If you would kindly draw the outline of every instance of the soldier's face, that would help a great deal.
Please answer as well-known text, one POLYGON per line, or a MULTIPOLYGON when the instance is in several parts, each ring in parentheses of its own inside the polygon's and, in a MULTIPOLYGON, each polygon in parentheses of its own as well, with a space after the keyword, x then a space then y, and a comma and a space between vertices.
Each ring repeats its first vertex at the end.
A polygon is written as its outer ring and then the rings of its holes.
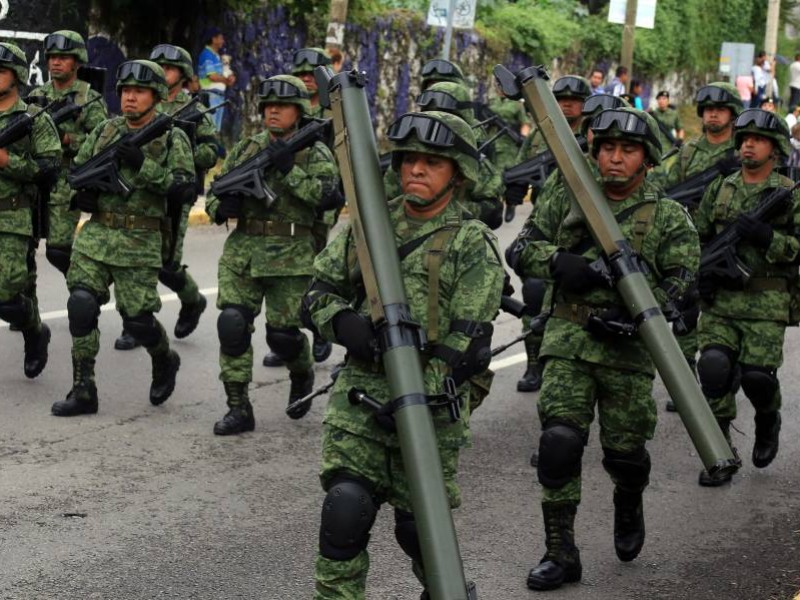
POLYGON ((630 179, 641 173, 643 177, 646 171, 643 167, 645 159, 645 150, 643 145, 632 141, 616 139, 601 141, 598 153, 597 160, 600 172, 603 177, 624 178, 630 179))
POLYGON ((305 85, 311 95, 316 95, 318 89, 315 78, 313 73, 303 73, 298 75, 298 77, 305 85))
POLYGON ((156 100, 155 95, 155 91, 148 87, 134 86, 122 86, 120 101, 123 114, 145 113, 153 106, 156 100))
POLYGON ((745 164, 762 165, 773 156, 774 148, 774 143, 770 138, 753 133, 743 135, 740 151, 741 160, 745 164))
POLYGON ((449 158, 418 152, 406 152, 403 157, 400 173, 401 185, 403 193, 413 195, 425 200, 432 200, 437 193, 441 192, 455 174, 455 165, 449 158))
POLYGON ((165 73, 165 79, 168 87, 171 88, 178 84, 182 78, 182 73, 180 69, 172 65, 163 65, 163 69, 165 73))
POLYGON ((583 101, 575 98, 559 98, 557 101, 565 118, 572 124, 580 118, 583 105, 583 101))
POLYGON ((265 125, 269 128, 288 130, 292 128, 297 122, 300 116, 300 110, 295 104, 269 104, 264 109, 265 125))
POLYGON ((10 69, 0 67, 0 95, 4 95, 8 93, 15 85, 16 81, 16 77, 14 72, 10 69))
POLYGON ((68 79, 76 70, 78 64, 74 56, 63 56, 55 55, 49 57, 47 61, 49 74, 52 78, 58 80, 68 79))
POLYGON ((733 116, 732 112, 729 108, 720 106, 709 106, 703 109, 702 121, 705 128, 713 133, 719 133, 732 124, 733 116))
POLYGON ((658 98, 657 99, 658 108, 663 111, 667 109, 669 105, 669 98, 665 96, 662 96, 658 98))

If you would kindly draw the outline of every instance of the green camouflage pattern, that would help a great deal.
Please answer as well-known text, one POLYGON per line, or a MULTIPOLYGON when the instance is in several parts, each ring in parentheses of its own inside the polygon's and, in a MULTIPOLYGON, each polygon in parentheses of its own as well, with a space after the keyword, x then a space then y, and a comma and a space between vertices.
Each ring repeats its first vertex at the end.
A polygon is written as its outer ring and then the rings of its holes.
MULTIPOLYGON (((518 132, 523 125, 530 125, 530 121, 521 102, 502 97, 492 101, 489 106, 490 110, 502 118, 507 124, 518 132)), ((493 161, 501 173, 505 169, 515 165, 519 148, 509 136, 501 135, 493 144, 493 161)), ((486 136, 488 140, 499 131, 499 127, 492 125, 485 128, 486 136)))
POLYGON ((19 64, 8 61, 0 62, 0 68, 7 68, 14 72, 18 83, 21 85, 27 85, 29 74, 28 61, 25 53, 20 47, 13 43, 7 42, 1 42, 0 45, 8 50, 18 58, 21 59, 24 64, 19 64))
MULTIPOLYGON (((677 110, 668 106, 664 111, 657 107, 648 113, 667 130, 671 132, 674 137, 678 131, 683 129, 679 114, 677 110)), ((663 137, 662 144, 667 149, 671 144, 666 138, 662 132, 660 132, 663 137)))
MULTIPOLYGON (((215 166, 218 158, 217 148, 220 144, 219 137, 210 115, 205 114, 197 125, 194 150, 194 159, 195 167, 199 170, 208 170, 215 166)), ((157 111, 172 115, 179 111, 191 101, 193 97, 181 90, 174 99, 161 102, 157 105, 157 111)))
POLYGON ((183 273, 185 277, 185 283, 182 289, 176 293, 182 305, 195 304, 199 301, 200 294, 198 285, 187 269, 187 265, 182 264, 183 256, 183 246, 188 226, 189 215, 191 211, 192 207, 187 205, 183 207, 181 218, 176 236, 174 242, 174 249, 173 264, 178 265, 178 271, 183 273))
POLYGON ((304 82, 296 76, 283 74, 270 77, 266 81, 282 81, 288 83, 307 96, 305 97, 296 96, 292 97, 278 97, 275 93, 271 92, 266 96, 259 95, 258 111, 263 117, 264 108, 270 104, 294 104, 300 108, 302 117, 311 113, 310 94, 304 82))
MULTIPOLYGON (((587 434, 594 417, 596 409, 600 426, 600 443, 602 447, 619 452, 628 453, 640 448, 653 437, 657 420, 657 410, 652 394, 653 378, 647 374, 581 360, 564 358, 548 358, 543 375, 543 382, 537 406, 540 420, 543 425, 551 419, 568 422, 587 434)), ((579 504, 581 497, 581 477, 579 473, 570 479, 564 487, 558 489, 542 486, 542 503, 567 501, 579 504)))
MULTIPOLYGON (((166 219, 166 194, 177 176, 190 181, 194 179, 194 166, 190 140, 180 128, 173 128, 162 136, 142 147, 145 158, 140 170, 136 172, 127 164, 120 165, 120 173, 132 186, 132 191, 127 197, 121 194, 101 193, 98 201, 99 211, 128 215, 155 217, 166 219)), ((157 230, 111 228, 99 222, 89 220, 76 237, 73 251, 110 266, 160 268, 164 258, 162 254, 166 246, 162 232, 157 230)), ((75 159, 75 164, 80 165, 131 131, 124 117, 115 117, 100 124, 88 136, 75 159)))
POLYGON ((70 40, 78 43, 81 47, 65 50, 61 50, 55 47, 45 50, 45 57, 48 58, 51 56, 60 55, 74 56, 78 62, 84 64, 88 63, 88 55, 84 38, 77 32, 69 30, 57 30, 50 35, 61 35, 70 40))
POLYGON ((39 315, 36 287, 35 248, 32 238, 21 235, 0 232, 0 303, 12 301, 19 297, 25 302, 29 301, 30 308, 25 322, 20 325, 20 330, 38 329, 41 323, 39 315), (34 268, 29 270, 29 265, 34 268))
POLYGON ((157 100, 164 101, 168 100, 168 89, 165 82, 165 73, 160 65, 150 60, 134 60, 129 62, 139 64, 147 67, 154 73, 161 78, 161 82, 155 80, 145 81, 137 80, 132 73, 124 80, 117 79, 115 88, 118 96, 122 94, 122 88, 126 86, 132 86, 150 88, 156 93, 157 100))
MULTIPOLYGON (((790 188, 793 184, 792 180, 774 172, 762 183, 745 185, 740 171, 725 178, 717 178, 706 190, 695 217, 696 227, 702 240, 709 240, 742 213, 752 210, 757 206, 764 190, 777 187, 790 188), (729 202, 720 202, 720 194, 727 185, 734 190, 729 202)), ((800 244, 795 230, 800 221, 800 192, 794 192, 792 208, 780 218, 773 220, 774 234, 768 250, 759 249, 744 241, 737 245, 737 254, 748 267, 753 268, 753 278, 773 278, 793 281, 797 276, 798 270, 796 265, 800 244)), ((742 291, 718 289, 713 304, 703 304, 703 311, 720 317, 774 321, 788 324, 791 297, 788 291, 746 289, 742 291)))
MULTIPOLYGON (((265 176, 265 182, 276 194, 277 200, 269 207, 252 198, 245 198, 243 204, 243 217, 285 223, 293 223, 313 228, 316 218, 316 208, 321 200, 324 189, 337 185, 338 170, 330 150, 322 143, 316 142, 313 146, 296 154, 293 168, 285 176, 274 168, 265 176)), ((233 229, 226 242, 220 262, 235 273, 253 278, 287 276, 312 276, 313 263, 316 252, 312 236, 251 236, 233 229)), ((264 131, 239 142, 230 152, 222 168, 223 174, 269 146, 271 133, 264 131)), ((212 193, 208 193, 205 209, 213 221, 220 201, 212 193)))
MULTIPOLYGON (((657 189, 645 183, 624 201, 608 201, 612 214, 619 215, 625 211, 619 225, 626 240, 633 240, 636 207, 655 201, 655 209, 652 214, 653 222, 641 239, 641 257, 651 270, 646 276, 656 298, 663 305, 668 299, 660 284, 674 286, 680 296, 689 286, 684 278, 663 275, 682 268, 693 274, 697 272, 699 264, 699 245, 697 233, 688 215, 680 205, 660 196, 657 189)), ((588 247, 582 254, 591 262, 600 257, 600 250, 591 240, 588 228, 578 210, 572 207, 567 194, 561 194, 538 206, 533 218, 518 236, 532 240, 521 255, 519 264, 524 277, 551 279, 550 266, 553 255, 560 249, 588 247)), ((566 319, 553 316, 548 321, 541 350, 541 357, 561 357, 654 376, 654 368, 647 349, 638 336, 609 343, 598 339, 583 329, 582 325, 566 319)), ((600 311, 604 307, 625 305, 617 290, 596 288, 583 295, 568 295, 554 290, 555 303, 595 307, 600 311)))
POLYGON ((728 140, 719 144, 711 144, 704 135, 682 145, 678 153, 673 155, 664 161, 657 167, 651 170, 648 176, 649 180, 666 190, 705 170, 721 159, 725 154, 734 149, 734 141, 733 136, 728 140))

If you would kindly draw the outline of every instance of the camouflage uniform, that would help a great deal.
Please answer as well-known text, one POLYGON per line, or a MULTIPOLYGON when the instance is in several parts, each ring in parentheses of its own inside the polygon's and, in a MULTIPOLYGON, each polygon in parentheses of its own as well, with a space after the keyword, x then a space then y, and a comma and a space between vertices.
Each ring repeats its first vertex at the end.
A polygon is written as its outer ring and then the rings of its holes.
MULTIPOLYGON (((43 172, 56 170, 61 156, 61 148, 56 129, 50 117, 45 114, 35 119, 31 133, 4 149, 8 152, 9 164, 0 170, 0 318, 22 333, 25 340, 25 373, 28 378, 36 377, 46 366, 50 331, 40 320, 36 292, 35 242, 33 227, 33 207, 38 200, 37 179, 43 172)), ((8 59, 0 58, 0 68, 14 72, 17 82, 27 80, 27 63, 24 53, 13 44, 0 44, 0 53, 11 53, 8 59)), ((4 130, 17 117, 23 113, 36 114, 39 110, 18 99, 14 105, 0 113, 0 131, 4 130)))
MULTIPOLYGON (((499 97, 492 101, 489 106, 490 110, 499 116, 511 127, 519 132, 523 125, 529 125, 530 121, 521 102, 503 97, 499 97)), ((508 135, 501 135, 493 144, 494 155, 493 160, 498 170, 502 171, 517 164, 517 155, 520 149, 508 135)), ((486 132, 488 137, 495 135, 500 129, 495 126, 489 126, 486 132)))
POLYGON ((683 129, 678 111, 674 108, 668 106, 664 111, 657 107, 649 112, 654 119, 662 126, 658 128, 661 134, 662 147, 667 148, 674 144, 673 140, 677 140, 677 132, 683 129), (671 140, 663 131, 670 132, 671 140))

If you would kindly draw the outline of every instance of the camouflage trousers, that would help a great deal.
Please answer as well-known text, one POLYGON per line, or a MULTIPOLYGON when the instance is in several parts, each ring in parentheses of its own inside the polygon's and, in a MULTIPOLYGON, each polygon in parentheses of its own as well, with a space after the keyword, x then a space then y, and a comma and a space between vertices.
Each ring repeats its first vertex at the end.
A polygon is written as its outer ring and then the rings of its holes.
MULTIPOLYGON (((191 206, 184 206, 182 215, 175 240, 175 248, 171 270, 178 275, 179 279, 186 281, 177 289, 171 282, 169 277, 163 277, 167 267, 163 268, 160 273, 159 280, 170 289, 176 293, 182 305, 192 305, 198 303, 200 299, 199 287, 188 271, 187 266, 182 264, 183 250, 183 246, 188 226, 189 214, 191 210, 191 206)), ((167 271, 168 276, 172 274, 167 271)))
MULTIPOLYGON (((652 396, 653 379, 648 375, 643 373, 614 369, 610 367, 581 361, 550 357, 546 361, 538 407, 539 416, 542 426, 552 420, 568 422, 587 434, 594 417, 596 405, 600 427, 600 441, 603 448, 629 454, 642 446, 654 436, 657 417, 656 405, 652 396)), ((571 478, 561 489, 543 487, 542 502, 581 502, 581 478, 579 474, 571 478)), ((539 462, 543 460, 540 449, 539 462)))
MULTIPOLYGON (((543 340, 543 335, 531 333, 523 341, 527 357, 527 364, 530 365, 536 364, 539 360, 539 355, 543 340)), ((521 319, 523 333, 530 329, 532 317, 528 315, 524 315, 521 319)))
MULTIPOLYGON (((780 322, 743 319, 734 319, 722 317, 704 311, 700 318, 698 330, 699 345, 701 350, 710 345, 720 345, 732 349, 737 362, 741 364, 778 369, 783 363, 783 347, 786 325, 780 322)), ((707 399, 714 415, 719 419, 735 419, 737 411, 735 397, 735 392, 730 392, 721 398, 707 399)), ((781 409, 781 392, 779 386, 771 403, 761 409, 766 412, 781 409)))
MULTIPOLYGON (((366 480, 372 484, 378 503, 387 502, 396 509, 412 512, 410 493, 399 447, 389 447, 370 439, 355 435, 330 425, 323 426, 321 481, 323 488, 327 490, 334 477, 345 472, 366 480)), ((315 600, 365 600, 366 580, 369 567, 369 552, 365 550, 352 559, 341 561, 326 558, 318 554, 315 566, 315 600)), ((440 452, 446 489, 451 508, 457 508, 461 504, 460 491, 456 480, 459 450, 455 448, 441 448, 440 452)), ((420 565, 415 565, 414 571, 421 579, 422 570, 420 565)))
MULTIPOLYGON (((256 317, 260 312, 262 303, 265 303, 265 317, 270 326, 277 328, 301 328, 300 313, 302 299, 310 283, 310 276, 284 276, 253 278, 233 271, 222 262, 218 268, 219 294, 217 300, 217 308, 222 309, 227 305, 237 305, 247 307, 256 317)), ((220 352, 220 380, 230 382, 252 382, 253 351, 252 343, 245 353, 235 357, 220 352)), ((303 335, 303 348, 297 359, 287 363, 288 370, 293 373, 305 373, 314 366, 309 343, 303 335)), ((251 325, 251 334, 256 329, 251 325)))
MULTIPOLYGON (((113 283, 117 311, 123 316, 133 317, 146 313, 157 313, 161 307, 161 301, 157 291, 157 279, 158 269, 151 267, 122 267, 110 265, 93 259, 81 253, 74 253, 67 276, 67 285, 70 291, 81 288, 89 291, 97 297, 100 305, 106 304, 110 299, 110 288, 113 283)), ((72 355, 75 359, 96 357, 99 352, 100 330, 96 327, 88 335, 80 337, 73 336, 72 355)), ((162 325, 156 320, 161 335, 159 343, 155 346, 146 348, 151 357, 163 355, 169 350, 169 341, 162 325)))
POLYGON ((50 203, 48 214, 48 232, 47 245, 53 247, 71 249, 78 224, 80 216, 80 210, 69 210, 69 202, 50 203))
POLYGON ((17 328, 21 330, 26 330, 39 327, 41 323, 38 308, 38 300, 36 294, 36 272, 35 255, 36 245, 32 238, 22 235, 7 233, 0 233, 0 303, 13 302, 20 299, 26 307, 27 313, 23 322, 18 323, 17 328))

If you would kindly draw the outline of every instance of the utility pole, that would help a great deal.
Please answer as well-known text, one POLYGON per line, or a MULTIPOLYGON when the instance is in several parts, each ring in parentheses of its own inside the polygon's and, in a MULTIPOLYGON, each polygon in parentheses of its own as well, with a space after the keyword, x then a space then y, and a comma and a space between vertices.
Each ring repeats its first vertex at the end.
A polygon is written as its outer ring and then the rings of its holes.
POLYGON ((777 52, 777 43, 780 9, 780 0, 769 0, 768 7, 764 48, 771 68, 767 83, 767 89, 764 96, 773 97, 774 86, 773 81, 776 75, 776 71, 777 65, 775 60, 775 56, 777 52))
POLYGON ((635 37, 635 27, 638 4, 638 0, 627 0, 626 4, 625 21, 623 29, 621 57, 620 64, 628 69, 629 76, 628 91, 630 91, 630 82, 632 81, 633 65, 633 56, 635 37))
POLYGON ((452 40, 453 25, 454 19, 454 14, 456 7, 456 0, 449 0, 447 14, 447 25, 445 31, 445 36, 442 54, 442 59, 449 60, 450 54, 450 48, 452 40))
POLYGON ((343 54, 342 50, 344 41, 345 24, 347 20, 348 0, 331 0, 329 18, 329 22, 326 33, 325 47, 332 59, 334 69, 338 72, 341 68, 343 60, 343 54))

